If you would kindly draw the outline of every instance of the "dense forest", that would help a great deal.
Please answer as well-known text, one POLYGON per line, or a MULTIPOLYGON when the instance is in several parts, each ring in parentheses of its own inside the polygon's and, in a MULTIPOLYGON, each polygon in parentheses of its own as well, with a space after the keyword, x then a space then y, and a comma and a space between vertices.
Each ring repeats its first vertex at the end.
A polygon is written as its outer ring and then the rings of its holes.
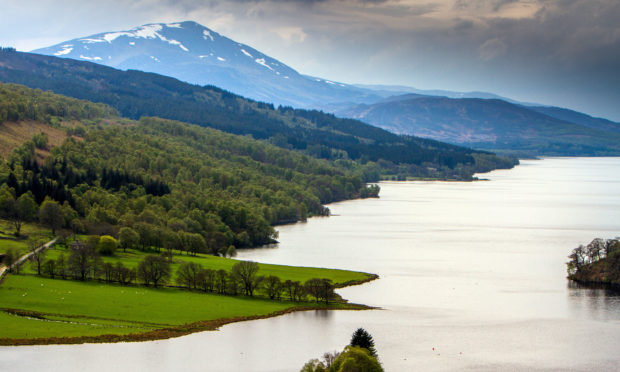
POLYGON ((569 256, 570 261, 566 263, 569 279, 584 283, 613 284, 611 285, 620 286, 620 242, 619 238, 606 240, 598 238, 585 246, 581 245, 574 249, 569 256))
POLYGON ((213 129, 157 118, 145 118, 135 121, 114 117, 114 110, 102 105, 89 106, 86 102, 3 83, 0 87, 0 99, 5 107, 18 107, 12 117, 22 117, 30 108, 32 99, 46 97, 46 107, 63 106, 66 110, 52 111, 37 108, 38 115, 50 115, 50 122, 71 134, 60 147, 46 148, 46 140, 37 134, 17 148, 0 163, 0 214, 19 223, 34 219, 33 202, 39 209, 39 219, 54 229, 65 227, 78 232, 118 236, 122 233, 138 236, 140 244, 145 248, 177 244, 182 234, 194 234, 199 240, 200 251, 222 254, 231 246, 237 247, 254 246, 271 242, 278 236, 272 225, 303 220, 310 216, 330 213, 322 204, 345 199, 377 196, 379 188, 365 183, 378 178, 379 167, 370 161, 364 165, 345 159, 328 162, 247 137, 232 135, 213 129), (38 146, 50 153, 41 161, 35 155, 38 146), (64 113, 71 111, 71 126, 64 126, 64 113), (31 97, 22 104, 15 103, 24 97, 31 97))
POLYGON ((511 168, 516 160, 497 157, 490 153, 473 150, 430 140, 397 135, 355 120, 340 119, 322 112, 301 110, 252 101, 211 86, 202 87, 182 82, 165 76, 137 71, 122 71, 86 62, 11 51, 0 51, 0 80, 42 89, 89 101, 107 103, 127 118, 136 119, 145 116, 156 116, 210 127, 234 134, 248 135, 256 139, 266 140, 279 147, 297 150, 313 157, 331 160, 342 159, 355 160, 365 163, 369 161, 379 163, 383 174, 448 179, 471 179, 473 173, 499 168, 511 168))
POLYGON ((118 112, 110 107, 104 104, 70 98, 37 89, 30 89, 26 87, 14 84, 0 84, 0 123, 8 121, 33 120, 45 122, 50 125, 55 125, 59 123, 60 118, 65 121, 70 120, 79 120, 98 119, 118 116, 118 112))

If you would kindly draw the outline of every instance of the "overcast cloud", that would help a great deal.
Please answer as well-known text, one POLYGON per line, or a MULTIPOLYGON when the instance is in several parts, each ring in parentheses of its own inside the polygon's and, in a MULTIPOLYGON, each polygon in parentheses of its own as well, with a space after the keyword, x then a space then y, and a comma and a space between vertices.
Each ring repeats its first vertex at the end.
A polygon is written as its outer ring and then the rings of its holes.
POLYGON ((0 45, 13 46, 25 51, 93 33, 131 28, 145 23, 193 20, 235 40, 248 44, 278 59, 303 73, 345 82, 408 85, 423 89, 444 89, 464 91, 488 91, 517 99, 567 107, 620 121, 620 2, 616 0, 384 0, 240 0, 228 1, 182 0, 111 0, 103 2, 68 0, 23 0, 18 3, 8 0, 0 0, 3 9, 0 15, 0 45))

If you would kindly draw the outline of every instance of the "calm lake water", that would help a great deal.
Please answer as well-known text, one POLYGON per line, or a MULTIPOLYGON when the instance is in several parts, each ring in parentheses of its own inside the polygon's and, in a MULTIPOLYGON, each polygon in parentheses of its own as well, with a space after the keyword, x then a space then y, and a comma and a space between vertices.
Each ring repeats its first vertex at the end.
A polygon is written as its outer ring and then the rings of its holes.
POLYGON ((355 329, 362 326, 373 335, 382 363, 387 371, 617 371, 620 367, 620 294, 602 290, 572 288, 566 280, 565 262, 571 249, 596 237, 611 238, 620 235, 620 158, 558 158, 523 162, 518 168, 482 175, 490 180, 472 183, 433 182, 382 183, 381 199, 350 201, 329 205, 334 215, 280 228, 279 246, 240 252, 240 258, 272 263, 343 268, 380 274, 380 279, 364 285, 342 289, 338 293, 351 301, 382 307, 371 311, 315 311, 291 314, 276 318, 227 325, 217 332, 204 332, 170 340, 138 343, 0 348, 0 370, 102 370, 156 371, 161 370, 222 371, 298 371, 307 360, 321 356, 323 352, 343 349, 355 329))

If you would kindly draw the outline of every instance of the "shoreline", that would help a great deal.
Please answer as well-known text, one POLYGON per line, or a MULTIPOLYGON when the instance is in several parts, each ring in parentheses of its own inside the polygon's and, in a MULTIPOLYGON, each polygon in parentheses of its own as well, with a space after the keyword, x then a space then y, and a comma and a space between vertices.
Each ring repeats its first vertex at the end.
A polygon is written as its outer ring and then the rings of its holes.
MULTIPOLYGON (((311 306, 307 305, 301 306, 295 306, 282 310, 262 315, 254 315, 199 321, 141 333, 133 333, 122 335, 106 334, 95 336, 53 337, 24 339, 0 338, 0 346, 14 347, 23 346, 58 345, 66 345, 129 342, 141 342, 161 340, 179 337, 199 332, 216 330, 225 325, 239 322, 271 318, 295 312, 317 310, 375 310, 379 308, 361 304, 349 303, 342 299, 343 302, 335 302, 330 306, 321 305, 311 306)), ((1 309, 5 312, 18 316, 26 316, 44 319, 46 314, 38 312, 13 309, 1 309)), ((335 288, 342 288, 350 286, 359 285, 378 279, 378 274, 367 274, 371 276, 363 280, 341 283, 335 288)))

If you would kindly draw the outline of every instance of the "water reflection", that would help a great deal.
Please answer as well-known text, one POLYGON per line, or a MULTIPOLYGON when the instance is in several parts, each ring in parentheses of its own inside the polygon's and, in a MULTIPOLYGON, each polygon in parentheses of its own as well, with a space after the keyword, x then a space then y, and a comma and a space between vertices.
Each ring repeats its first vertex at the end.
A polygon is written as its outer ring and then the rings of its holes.
POLYGON ((585 285, 572 281, 568 281, 568 290, 567 294, 569 301, 569 308, 573 316, 585 319, 595 319, 601 321, 607 321, 620 320, 620 290, 611 286, 599 284, 593 284, 585 285))

